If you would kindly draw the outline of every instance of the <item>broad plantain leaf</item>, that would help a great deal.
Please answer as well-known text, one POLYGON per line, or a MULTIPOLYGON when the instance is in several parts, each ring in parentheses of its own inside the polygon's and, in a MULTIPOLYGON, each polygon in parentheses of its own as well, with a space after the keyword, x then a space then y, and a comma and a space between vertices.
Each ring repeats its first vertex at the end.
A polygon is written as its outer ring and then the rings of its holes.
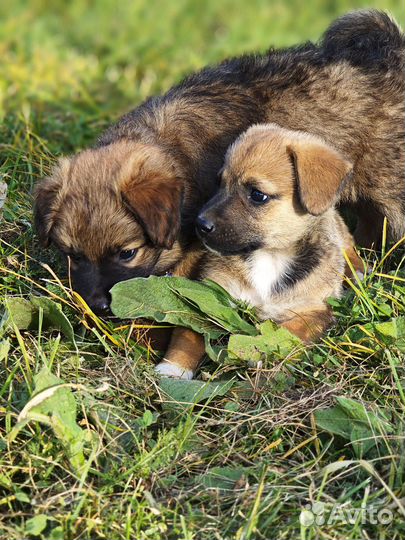
POLYGON ((213 382, 205 382, 197 380, 191 380, 165 379, 161 378, 159 385, 163 392, 176 403, 187 404, 195 404, 219 396, 223 396, 230 390, 234 383, 233 380, 213 382))
POLYGON ((322 429, 331 433, 342 437, 346 439, 350 440, 351 427, 350 424, 350 417, 340 406, 330 407, 331 408, 317 410, 314 414, 317 426, 322 429))
POLYGON ((190 301, 202 312, 209 316, 214 322, 228 331, 233 333, 238 332, 250 335, 257 335, 257 329, 246 321, 238 314, 236 302, 217 284, 211 281, 205 280, 201 282, 192 281, 184 278, 172 278, 168 285, 179 294, 182 298, 190 301))
POLYGON ((393 429, 381 411, 377 413, 367 410, 363 404, 352 399, 341 397, 336 397, 337 405, 330 408, 315 411, 315 418, 317 426, 331 433, 338 435, 351 442, 354 450, 357 456, 361 457, 378 444, 379 437, 383 434, 390 433, 393 429))
POLYGON ((249 467, 237 466, 235 467, 214 467, 210 469, 205 473, 197 477, 195 481, 206 488, 211 489, 234 490, 237 485, 237 483, 244 479, 247 479, 250 474, 258 471, 253 467, 249 467))
POLYGON ((199 333, 208 334, 211 338, 215 339, 226 333, 207 320, 205 315, 194 309, 175 292, 169 285, 169 281, 176 278, 151 276, 147 278, 137 278, 117 283, 111 290, 112 301, 111 310, 117 317, 134 319, 139 318, 148 318, 160 323, 166 323, 189 328, 199 333))
POLYGON ((237 307, 219 286, 210 282, 194 282, 185 278, 151 276, 147 278, 136 278, 123 282, 117 283, 111 290, 112 299, 111 308, 114 314, 121 318, 149 318, 161 323, 166 323, 189 328, 199 333, 208 334, 212 340, 231 331, 236 331, 253 335, 257 332, 254 326, 243 320, 237 312, 237 307))
POLYGON ((371 428, 380 432, 383 428, 386 432, 391 430, 390 424, 381 410, 378 411, 378 415, 366 409, 363 403, 354 400, 349 398, 341 397, 336 397, 336 400, 339 406, 352 418, 367 425, 371 428))
POLYGON ((401 316, 396 319, 397 333, 397 341, 396 339, 395 345, 399 351, 405 353, 405 317, 401 316))
POLYGON ((43 318, 42 327, 45 329, 53 329, 61 331, 70 341, 74 342, 74 333, 73 328, 69 320, 64 314, 60 306, 48 297, 42 296, 32 296, 29 300, 25 298, 11 296, 6 298, 6 309, 1 322, 1 326, 6 329, 15 324, 19 330, 37 330, 39 326, 40 314, 41 309, 43 318))
MULTIPOLYGON (((13 322, 17 327, 19 329, 28 329, 32 328, 33 321, 37 312, 37 310, 28 299, 21 297, 15 297, 11 296, 5 298, 5 312, 2 317, 1 325, 2 329, 11 327, 13 322)), ((34 328, 38 328, 38 324, 36 324, 34 328)))
POLYGON ((25 534, 33 536, 39 536, 45 529, 47 525, 48 517, 43 514, 38 514, 33 517, 27 520, 25 524, 25 534))
POLYGON ((236 301, 232 299, 224 289, 212 281, 195 282, 185 278, 161 277, 152 276, 148 278, 137 278, 116 284, 111 290, 112 298, 111 308, 115 315, 122 318, 150 318, 161 323, 168 323, 189 328, 205 335, 206 349, 211 359, 218 360, 218 356, 226 352, 224 347, 213 346, 210 341, 230 333, 227 355, 231 361, 236 358, 247 361, 257 361, 272 354, 277 358, 283 358, 300 345, 301 341, 287 330, 270 321, 266 321, 257 328, 242 318, 236 301))
POLYGON ((10 433, 9 438, 11 442, 28 421, 38 421, 50 426, 65 449, 68 458, 74 470, 80 474, 84 470, 86 463, 83 450, 86 443, 91 441, 91 433, 79 427, 76 422, 77 407, 75 398, 70 388, 65 386, 61 380, 44 367, 34 378, 34 391, 29 401, 25 406, 19 417, 19 421, 10 433))
POLYGON ((256 362, 265 358, 271 355, 281 359, 288 355, 295 349, 302 344, 299 338, 290 333, 287 329, 278 326, 271 321, 266 321, 259 326, 260 335, 254 336, 249 336, 237 334, 230 336, 228 346, 228 355, 231 360, 237 358, 245 361, 256 362))

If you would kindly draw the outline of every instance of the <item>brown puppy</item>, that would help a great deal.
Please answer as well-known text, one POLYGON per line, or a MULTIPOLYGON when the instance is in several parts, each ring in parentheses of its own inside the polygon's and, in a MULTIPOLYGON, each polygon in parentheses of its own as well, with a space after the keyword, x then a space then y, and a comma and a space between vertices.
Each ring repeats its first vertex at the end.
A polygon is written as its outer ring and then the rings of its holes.
MULTIPOLYGON (((330 325, 333 319, 326 301, 329 297, 339 297, 342 292, 342 279, 345 268, 344 250, 349 249, 354 259, 351 235, 334 206, 337 199, 337 189, 350 179, 352 165, 341 154, 317 137, 305 133, 283 129, 275 124, 265 124, 252 127, 231 146, 226 155, 220 190, 201 212, 197 221, 198 233, 210 252, 205 254, 199 264, 199 277, 212 279, 222 286, 233 296, 255 307, 261 319, 273 319, 306 342, 316 340, 330 325)), ((186 358, 179 342, 179 352, 172 350, 166 360, 156 367, 161 374, 188 378, 194 372, 200 359, 195 337, 193 354, 186 358)), ((358 258, 357 269, 363 269, 358 258)), ((189 333, 185 341, 191 343, 189 333)))
MULTIPOLYGON (((233 59, 191 76, 162 96, 150 99, 125 116, 102 135, 97 145, 71 158, 62 159, 50 177, 38 185, 35 196, 35 216, 37 230, 44 244, 52 242, 70 259, 73 286, 95 312, 106 313, 110 302, 109 290, 114 283, 132 277, 173 272, 194 240, 194 221, 204 203, 214 194, 217 182, 216 176, 229 144, 253 123, 276 122, 285 127, 313 133, 333 145, 353 162, 353 176, 343 187, 336 178, 323 177, 318 185, 316 176, 308 188, 316 204, 326 192, 342 202, 357 205, 359 222, 356 239, 363 245, 376 241, 380 232, 382 217, 387 215, 393 238, 405 235, 404 126, 404 37, 397 25, 386 14, 375 11, 358 11, 342 17, 332 24, 318 45, 308 44, 288 49, 233 59)), ((309 208, 317 212, 323 209, 315 205, 309 208)))

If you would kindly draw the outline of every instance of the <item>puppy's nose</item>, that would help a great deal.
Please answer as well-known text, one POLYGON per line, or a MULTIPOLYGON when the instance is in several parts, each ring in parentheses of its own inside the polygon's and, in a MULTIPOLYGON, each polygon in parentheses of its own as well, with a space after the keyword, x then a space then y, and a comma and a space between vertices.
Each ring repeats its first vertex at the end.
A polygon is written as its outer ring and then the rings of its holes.
POLYGON ((213 222, 206 218, 200 215, 197 219, 197 227, 199 232, 203 234, 207 234, 211 233, 215 230, 215 226, 213 222))
POLYGON ((109 303, 108 303, 107 299, 101 298, 103 299, 99 299, 95 300, 89 304, 93 312, 97 315, 103 316, 104 315, 108 315, 110 311, 109 303))

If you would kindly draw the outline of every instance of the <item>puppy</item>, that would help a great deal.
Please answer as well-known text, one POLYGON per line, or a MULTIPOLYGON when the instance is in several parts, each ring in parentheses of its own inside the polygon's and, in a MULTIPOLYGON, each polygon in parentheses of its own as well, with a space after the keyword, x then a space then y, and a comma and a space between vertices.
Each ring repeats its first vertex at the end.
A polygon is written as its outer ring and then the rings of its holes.
MULTIPOLYGON (((197 221, 197 231, 208 251, 199 262, 199 276, 217 282, 234 297, 255 307, 261 320, 271 318, 308 343, 319 338, 332 323, 332 313, 326 301, 330 297, 340 297, 342 293, 342 279, 345 269, 344 250, 348 250, 357 270, 362 270, 362 264, 352 248, 353 240, 344 222, 334 207, 336 193, 329 186, 343 186, 350 180, 353 165, 337 151, 318 137, 303 132, 287 130, 275 124, 265 124, 252 127, 239 137, 226 154, 219 191, 202 210, 197 221)), ((156 368, 162 373, 189 377, 199 364, 198 347, 186 360, 182 352, 172 351, 171 356, 156 368)))
POLYGON ((378 241, 383 216, 387 216, 393 238, 398 239, 405 234, 404 125, 404 37, 399 28, 386 14, 371 10, 351 13, 334 22, 317 45, 311 44, 228 60, 191 76, 162 96, 149 99, 106 131, 95 146, 72 157, 61 159, 49 178, 38 184, 35 193, 35 221, 39 236, 44 245, 54 243, 69 259, 73 287, 96 313, 108 313, 111 287, 117 282, 132 277, 176 272, 195 241, 193 224, 201 208, 215 193, 218 173, 228 146, 253 123, 275 122, 287 128, 310 132, 333 145, 353 163, 352 178, 342 186, 338 176, 315 177, 310 191, 316 200, 321 200, 324 194, 345 204, 355 205, 359 221, 355 239, 364 246, 378 241))

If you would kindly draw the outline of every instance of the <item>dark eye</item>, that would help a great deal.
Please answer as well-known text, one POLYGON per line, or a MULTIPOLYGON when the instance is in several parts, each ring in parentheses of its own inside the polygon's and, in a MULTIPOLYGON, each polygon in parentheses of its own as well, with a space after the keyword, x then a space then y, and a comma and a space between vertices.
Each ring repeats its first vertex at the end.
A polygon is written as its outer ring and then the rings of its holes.
POLYGON ((137 250, 135 249, 132 249, 128 250, 123 250, 119 252, 119 259, 124 262, 127 262, 133 259, 136 254, 137 250))
POLYGON ((270 198, 270 196, 256 189, 252 189, 249 195, 249 197, 254 204, 258 204, 258 205, 266 203, 270 198))

